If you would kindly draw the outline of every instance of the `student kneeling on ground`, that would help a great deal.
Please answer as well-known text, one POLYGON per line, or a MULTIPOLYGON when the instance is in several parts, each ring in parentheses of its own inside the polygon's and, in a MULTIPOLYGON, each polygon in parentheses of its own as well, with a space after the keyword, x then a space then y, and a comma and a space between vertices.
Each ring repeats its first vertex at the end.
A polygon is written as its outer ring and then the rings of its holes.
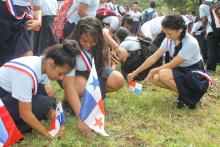
POLYGON ((153 64, 167 51, 169 51, 170 55, 173 59, 168 63, 156 68, 152 69, 149 73, 147 77, 145 78, 144 83, 148 81, 152 82, 157 86, 172 90, 178 94, 177 108, 181 108, 187 106, 190 108, 195 108, 197 104, 207 90, 211 81, 211 80, 204 68, 203 61, 202 57, 200 53, 200 49, 197 40, 188 33, 187 34, 183 18, 180 15, 174 14, 166 16, 162 22, 162 28, 166 35, 166 37, 162 43, 159 49, 151 56, 138 68, 134 71, 128 75, 128 81, 132 81, 137 74, 144 70, 148 68, 153 64))
MULTIPOLYGON (((77 43, 72 40, 64 40, 63 44, 59 44, 49 47, 44 56, 39 57, 35 56, 23 57, 12 60, 4 64, 0 69, 0 97, 10 114, 21 133, 25 133, 29 132, 34 129, 41 134, 47 138, 52 138, 52 136, 48 133, 48 129, 44 127, 40 120, 47 117, 53 118, 55 115, 55 99, 50 96, 54 96, 54 92, 52 86, 48 86, 50 80, 62 80, 65 74, 75 67, 75 57, 79 54, 80 50, 77 43)), ((64 129, 62 126, 59 132, 56 137, 62 137, 64 129)))
MULTIPOLYGON (((145 60, 146 59, 155 52, 158 48, 157 48, 152 44, 151 43, 151 39, 147 38, 145 38, 143 39, 136 36, 130 34, 129 30, 123 27, 120 27, 116 32, 116 38, 120 43, 120 47, 124 48, 128 51, 129 55, 129 56, 125 62, 121 63, 121 72, 126 80, 127 78, 127 74, 133 71, 141 65, 145 60)), ((147 75, 150 69, 157 67, 161 65, 162 65, 162 57, 161 59, 157 61, 157 62, 147 69, 141 72, 137 75, 136 74, 135 80, 144 80, 144 79, 147 75)))

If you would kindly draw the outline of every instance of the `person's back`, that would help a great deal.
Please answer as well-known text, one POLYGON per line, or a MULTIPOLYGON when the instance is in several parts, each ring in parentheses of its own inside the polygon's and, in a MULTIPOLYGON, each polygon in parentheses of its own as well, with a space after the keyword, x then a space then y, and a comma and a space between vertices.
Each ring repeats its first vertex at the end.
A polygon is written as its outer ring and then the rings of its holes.
POLYGON ((148 9, 144 10, 143 15, 142 24, 143 24, 148 21, 156 17, 158 17, 158 14, 156 10, 155 11, 156 6, 156 2, 155 1, 151 1, 150 3, 150 7, 148 9))
POLYGON ((209 49, 208 50, 208 59, 207 70, 210 70, 215 71, 216 69, 217 61, 217 57, 219 53, 219 48, 220 39, 219 41, 220 34, 220 30, 215 28, 219 26, 217 25, 213 25, 214 20, 212 10, 213 0, 206 0, 200 5, 199 10, 200 17, 202 21, 202 26, 204 31, 205 30, 207 40, 207 44, 209 49))

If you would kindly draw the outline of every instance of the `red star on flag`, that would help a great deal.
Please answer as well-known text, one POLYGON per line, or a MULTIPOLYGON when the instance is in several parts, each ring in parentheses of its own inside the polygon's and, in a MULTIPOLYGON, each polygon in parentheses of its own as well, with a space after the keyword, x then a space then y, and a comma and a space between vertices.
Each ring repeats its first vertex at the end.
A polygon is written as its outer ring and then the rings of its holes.
POLYGON ((95 122, 95 126, 98 126, 101 130, 102 125, 103 127, 102 118, 99 119, 95 118, 96 124, 95 122))

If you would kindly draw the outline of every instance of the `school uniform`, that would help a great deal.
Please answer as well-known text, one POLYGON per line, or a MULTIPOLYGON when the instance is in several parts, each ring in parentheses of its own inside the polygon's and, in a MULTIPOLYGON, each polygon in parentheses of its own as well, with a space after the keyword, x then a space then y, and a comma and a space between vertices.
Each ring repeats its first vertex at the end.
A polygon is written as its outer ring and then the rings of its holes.
POLYGON ((109 3, 105 3, 99 4, 98 9, 104 8, 109 10, 113 10, 115 11, 118 16, 112 16, 112 15, 104 17, 102 21, 104 22, 102 23, 106 26, 104 27, 110 27, 114 30, 116 30, 120 27, 121 23, 121 19, 119 18, 120 14, 115 10, 114 9, 114 7, 112 3, 110 1, 109 3))
POLYGON ((26 124, 22 119, 19 114, 18 101, 25 102, 32 102, 32 111, 35 116, 40 120, 46 117, 47 113, 53 108, 55 103, 55 99, 48 97, 44 88, 44 85, 50 82, 46 74, 42 74, 42 57, 31 56, 27 57, 23 57, 12 60, 4 64, 0 69, 0 97, 10 114, 19 130, 23 133, 29 132, 32 128, 26 124))
MULTIPOLYGON (((85 56, 85 53, 87 57, 84 57, 84 58, 81 56, 80 55, 76 56, 76 64, 75 68, 70 71, 66 76, 82 76, 86 78, 87 80, 89 76, 88 67, 86 66, 91 66, 92 64, 91 65, 92 60, 92 56, 91 53, 85 50, 83 50, 85 56), (85 61, 83 60, 85 59, 89 61, 89 63, 83 62, 85 61)), ((102 96, 103 100, 105 98, 106 88, 105 90, 105 85, 109 76, 113 71, 113 69, 109 67, 104 67, 103 71, 101 76, 97 77, 99 78, 99 82, 102 96)), ((97 62, 99 61, 94 61, 97 62)))
POLYGON ((173 69, 172 70, 175 83, 179 92, 179 100, 190 107, 195 107, 197 103, 200 100, 207 90, 211 81, 211 79, 208 74, 204 67, 202 57, 200 53, 200 49, 197 40, 192 36, 188 33, 185 34, 187 35, 183 38, 182 43, 175 47, 174 41, 169 39, 165 38, 161 45, 160 49, 163 50, 168 51, 171 57, 175 57, 175 54, 179 56, 184 59, 184 62, 182 63, 177 67, 173 69), (179 50, 179 53, 175 52, 175 50, 179 50))
POLYGON ((131 13, 129 13, 129 14, 133 21, 132 22, 132 33, 135 34, 136 34, 139 29, 140 25, 141 25, 141 21, 140 21, 142 17, 142 13, 138 12, 131 11, 131 13))
MULTIPOLYGON (((26 21, 29 19, 25 17, 22 19, 16 19, 9 11, 6 5, 6 4, 5 0, 1 0, 3 1, 0 1, 0 8, 1 12, 0 19, 0 25, 1 27, 0 32, 0 36, 5 36, 0 38, 0 66, 6 62, 14 58, 20 57, 21 56, 26 52, 33 49, 33 41, 31 32, 27 30, 26 25, 26 21)), ((26 6, 30 5, 30 0, 13 0, 14 5, 14 9, 17 14, 17 16, 21 16, 25 11, 28 11, 28 7, 26 6)), ((40 6, 41 0, 32 0, 32 4, 38 6, 40 6)))
POLYGON ((88 7, 87 12, 88 16, 94 16, 95 18, 96 14, 96 10, 98 6, 99 2, 99 0, 74 0, 74 1, 71 7, 68 11, 67 16, 67 20, 68 20, 65 25, 64 28, 64 36, 66 37, 72 32, 73 32, 74 29, 76 25, 80 19, 81 17, 79 16, 78 11, 75 11, 80 3, 83 3, 88 5, 88 7))
POLYGON ((53 35, 54 20, 57 12, 58 10, 58 4, 57 0, 45 0, 41 2, 42 18, 42 22, 41 29, 37 32, 35 32, 34 37, 34 55, 41 55, 46 48, 52 45, 57 44, 59 43, 59 39, 53 35))

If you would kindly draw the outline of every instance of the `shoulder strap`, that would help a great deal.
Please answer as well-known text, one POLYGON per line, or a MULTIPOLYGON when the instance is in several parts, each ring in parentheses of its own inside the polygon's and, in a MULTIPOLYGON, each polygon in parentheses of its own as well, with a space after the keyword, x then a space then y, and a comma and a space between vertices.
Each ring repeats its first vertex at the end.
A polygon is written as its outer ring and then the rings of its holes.
POLYGON ((17 14, 12 0, 6 0, 6 4, 9 12, 17 19, 19 19, 19 20, 24 18, 33 19, 33 17, 31 13, 31 7, 29 6, 28 5, 27 9, 22 15, 18 16, 17 14))
POLYGON ((33 95, 36 95, 38 90, 38 83, 36 74, 32 68, 22 63, 14 61, 10 61, 6 63, 2 66, 5 67, 11 68, 17 70, 18 70, 30 76, 33 82, 33 95))
POLYGON ((86 51, 82 49, 80 52, 80 55, 82 59, 85 64, 88 71, 89 73, 91 71, 92 63, 87 54, 86 51))

